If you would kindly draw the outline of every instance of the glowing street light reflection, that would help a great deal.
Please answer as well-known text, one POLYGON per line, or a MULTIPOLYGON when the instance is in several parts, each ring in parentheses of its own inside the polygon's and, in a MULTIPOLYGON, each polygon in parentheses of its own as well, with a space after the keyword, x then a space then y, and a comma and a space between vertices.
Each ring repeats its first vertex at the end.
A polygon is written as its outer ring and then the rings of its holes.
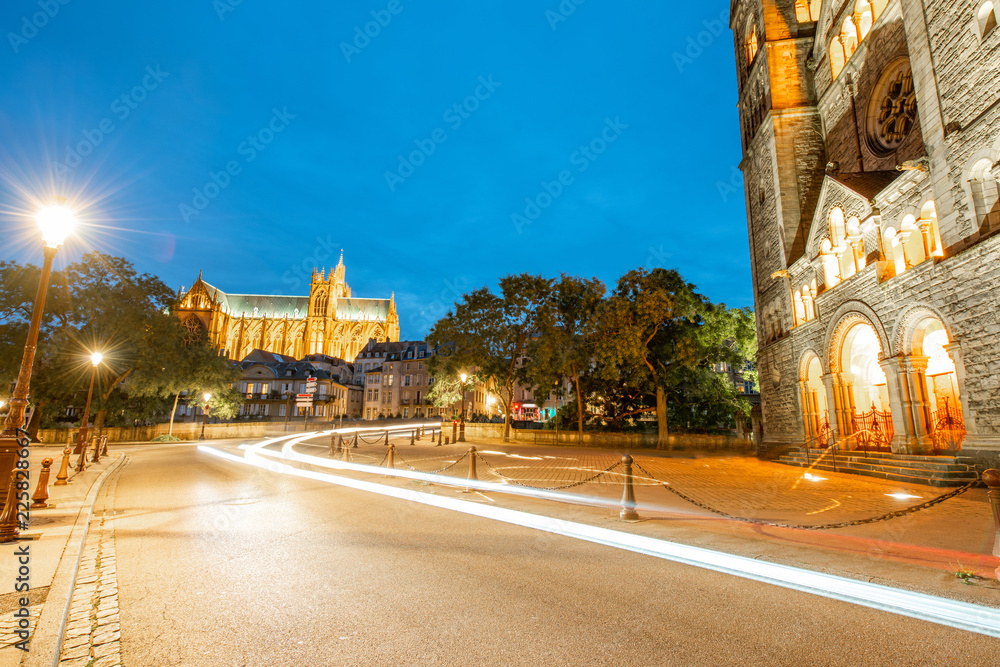
MULTIPOLYGON (((304 462, 319 461, 330 467, 387 473, 385 468, 342 463, 292 452, 294 445, 317 434, 307 434, 266 440, 245 450, 243 457, 205 446, 198 446, 199 451, 237 463, 254 466, 278 473, 310 479, 449 510, 642 554, 752 580, 994 637, 1000 638, 1000 610, 992 608, 759 560, 634 534, 488 505, 291 466, 269 457, 275 457, 304 462), (281 452, 264 451, 263 447, 286 440, 281 452)), ((476 487, 487 483, 462 480, 462 486, 476 487)), ((409 478, 413 473, 396 475, 409 478)))

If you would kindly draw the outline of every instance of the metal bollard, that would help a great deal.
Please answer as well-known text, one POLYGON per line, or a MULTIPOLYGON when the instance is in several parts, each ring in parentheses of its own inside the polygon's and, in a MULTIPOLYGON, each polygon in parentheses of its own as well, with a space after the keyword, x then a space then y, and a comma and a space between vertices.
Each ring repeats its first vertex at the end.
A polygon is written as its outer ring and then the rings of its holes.
POLYGON ((56 478, 55 485, 68 485, 68 476, 71 452, 71 448, 67 445, 64 450, 61 466, 56 478))
POLYGON ((624 489, 621 503, 622 507, 620 514, 620 519, 625 520, 638 520, 639 516, 635 509, 637 505, 634 493, 632 468, 633 458, 629 455, 625 455, 622 460, 624 468, 624 489))
POLYGON ((441 446, 443 443, 443 427, 438 430, 437 446, 441 446))
POLYGON ((76 467, 76 472, 81 473, 86 469, 87 451, 89 443, 85 442, 82 445, 82 447, 78 461, 76 467))
MULTIPOLYGON (((988 487, 988 498, 990 502, 994 523, 995 535, 994 542, 993 555, 1000 556, 1000 470, 994 469, 988 469, 982 475, 982 480, 988 487)), ((1000 580, 1000 568, 997 568, 996 573, 998 580, 1000 580)))
POLYGON ((343 449, 342 454, 342 461, 345 462, 350 462, 350 448, 345 446, 343 449))
POLYGON ((92 442, 94 449, 93 457, 91 459, 93 463, 100 463, 100 437, 95 436, 92 442))
POLYGON ((395 449, 395 445, 390 445, 388 451, 385 468, 395 468, 394 461, 395 449))
POLYGON ((101 438, 101 445, 102 449, 101 456, 108 456, 108 436, 104 434, 101 438))
POLYGON ((411 432, 410 445, 413 446, 415 445, 416 431, 414 430, 412 431, 411 432))
POLYGON ((389 444, 389 433, 388 429, 386 429, 384 434, 386 446, 387 445, 389 444))
POLYGON ((331 435, 330 444, 330 451, 331 457, 341 452, 339 434, 335 433, 331 435))
MULTIPOLYGON (((470 480, 478 481, 477 471, 476 456, 477 451, 475 446, 469 448, 468 454, 470 463, 468 478, 470 480)), ((468 493, 473 491, 469 488, 465 488, 464 492, 468 493)))
POLYGON ((352 448, 358 448, 358 437, 359 437, 357 432, 355 432, 353 440, 352 448))
POLYGON ((445 437, 445 443, 443 444, 447 445, 450 444, 450 439, 451 438, 445 437))
POLYGON ((46 501, 49 497, 48 486, 50 474, 50 468, 53 462, 53 458, 45 458, 42 462, 42 469, 39 478, 38 484, 32 498, 31 508, 44 508, 48 507, 46 501))

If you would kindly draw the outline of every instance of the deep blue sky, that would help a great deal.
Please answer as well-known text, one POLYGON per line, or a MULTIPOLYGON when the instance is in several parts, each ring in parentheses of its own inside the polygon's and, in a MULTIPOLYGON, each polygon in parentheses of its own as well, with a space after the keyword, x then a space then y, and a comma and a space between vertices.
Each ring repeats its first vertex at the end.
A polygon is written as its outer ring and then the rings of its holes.
POLYGON ((26 211, 55 191, 84 203, 88 226, 60 255, 71 261, 90 248, 123 255, 175 288, 190 285, 202 268, 208 281, 229 292, 306 295, 310 266, 333 266, 342 247, 354 296, 386 296, 395 290, 405 338, 420 338, 459 294, 515 272, 596 276, 610 284, 637 265, 675 267, 712 299, 736 306, 752 305, 743 193, 734 171, 740 155, 732 40, 726 24, 727 0, 698 3, 586 0, 564 21, 554 19, 561 0, 401 0, 295 1, 181 0, 165 3, 112 0, 42 0, 56 16, 43 17, 38 0, 6 0, 0 9, 0 258, 39 262, 40 256, 26 211), (572 180, 536 220, 518 230, 511 218, 566 170, 572 180), (388 173, 437 130, 442 143, 401 183, 387 184, 388 173), (180 205, 206 204, 194 196, 232 161, 237 175, 188 222, 180 205), (347 60, 343 49, 372 18, 372 10, 392 20, 347 60), (600 137, 609 119, 627 125, 601 155, 576 152, 600 137), (274 121, 273 140, 259 151, 245 141, 271 124, 275 111, 295 117, 274 121), (447 111, 478 90, 482 99, 466 119, 447 111), (69 148, 93 149, 65 171, 69 148), (479 81, 499 83, 492 92, 479 81))

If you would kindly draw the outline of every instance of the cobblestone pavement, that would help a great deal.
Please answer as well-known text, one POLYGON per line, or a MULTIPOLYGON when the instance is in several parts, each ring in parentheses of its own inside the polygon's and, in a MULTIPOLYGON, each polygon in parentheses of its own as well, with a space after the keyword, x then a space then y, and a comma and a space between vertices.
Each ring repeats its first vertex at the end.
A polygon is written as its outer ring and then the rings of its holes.
POLYGON ((114 488, 121 472, 120 468, 105 485, 98 498, 83 553, 74 591, 68 623, 59 663, 60 667, 120 667, 120 624, 115 546, 114 512, 113 508, 114 488))
POLYGON ((22 628, 20 625, 22 619, 15 616, 16 610, 5 613, 0 617, 0 650, 8 648, 13 646, 21 640, 20 636, 17 634, 19 630, 28 630, 32 635, 42 608, 42 604, 28 606, 29 616, 27 620, 27 627, 22 628))
MULTIPOLYGON (((822 471, 814 473, 798 468, 760 460, 754 457, 640 450, 634 454, 635 460, 649 475, 636 467, 633 472, 638 502, 649 511, 709 513, 684 501, 663 487, 664 481, 691 498, 723 512, 748 519, 816 525, 874 517, 923 503, 951 490, 822 471)), ((424 440, 411 447, 408 439, 400 439, 396 444, 395 463, 398 468, 432 472, 456 461, 475 444, 481 458, 477 466, 478 477, 484 481, 513 482, 541 488, 554 488, 592 478, 621 460, 621 454, 605 451, 564 447, 471 443, 434 447, 424 440)), ((601 497, 620 497, 624 477, 621 466, 571 491, 601 497)), ((969 492, 934 508, 938 515, 958 517, 970 512, 982 513, 982 493, 969 492)), ((386 446, 363 444, 350 452, 354 462, 376 465, 385 460, 386 446)), ((467 458, 443 474, 466 478, 469 468, 467 458)))

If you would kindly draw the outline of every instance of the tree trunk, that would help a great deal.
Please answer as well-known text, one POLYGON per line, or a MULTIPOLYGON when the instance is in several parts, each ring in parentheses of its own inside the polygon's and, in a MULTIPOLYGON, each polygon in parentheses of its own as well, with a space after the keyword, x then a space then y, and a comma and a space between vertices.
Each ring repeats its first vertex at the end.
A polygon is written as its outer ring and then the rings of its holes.
POLYGON ((511 414, 511 406, 513 402, 513 391, 507 392, 507 396, 504 400, 504 431, 503 442, 510 442, 511 414))
POLYGON ((657 386, 656 393, 656 409, 658 425, 658 432, 657 449, 669 449, 669 437, 666 394, 662 387, 657 386))
POLYGON ((94 424, 91 435, 96 435, 98 436, 102 434, 103 426, 107 412, 106 408, 101 407, 97 412, 94 420, 94 424))
POLYGON ((40 428, 43 409, 48 405, 48 402, 41 402, 36 404, 36 405, 26 429, 29 435, 30 442, 39 442, 37 435, 40 428))
POLYGON ((584 422, 582 396, 580 391, 579 374, 574 363, 572 367, 573 373, 578 406, 578 444, 582 445, 582 442, 584 430, 584 422))
POLYGON ((168 436, 172 436, 172 431, 174 423, 175 415, 178 402, 181 391, 178 391, 175 395, 175 399, 174 401, 169 423, 168 436))

